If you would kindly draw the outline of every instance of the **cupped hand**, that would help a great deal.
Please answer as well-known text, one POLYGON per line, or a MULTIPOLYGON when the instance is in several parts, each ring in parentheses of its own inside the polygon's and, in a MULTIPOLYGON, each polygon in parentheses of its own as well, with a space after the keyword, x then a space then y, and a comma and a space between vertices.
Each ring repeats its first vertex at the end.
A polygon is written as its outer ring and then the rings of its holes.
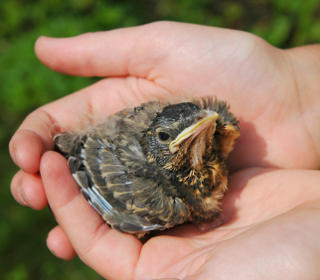
POLYGON ((209 279, 250 279, 276 279, 280 273, 291 271, 297 275, 307 270, 316 273, 311 259, 313 255, 319 254, 319 247, 312 245, 320 229, 314 221, 319 214, 319 208, 315 202, 320 199, 318 188, 319 176, 318 171, 281 170, 281 168, 294 168, 313 169, 319 165, 319 151, 314 142, 307 111, 297 86, 296 74, 289 55, 284 51, 274 48, 256 36, 244 32, 179 23, 161 22, 138 27, 86 34, 72 38, 59 39, 41 38, 36 43, 36 53, 41 61, 54 70, 74 75, 105 77, 98 82, 80 91, 39 108, 27 117, 11 140, 10 149, 12 158, 21 169, 12 180, 12 192, 17 201, 36 209, 44 208, 48 200, 59 224, 48 236, 48 246, 57 256, 67 259, 73 256, 74 251, 90 266, 107 279, 154 279, 158 278, 209 279), (81 195, 70 174, 65 159, 49 150, 53 149, 52 133, 56 128, 67 129, 80 127, 89 119, 100 119, 121 109, 155 99, 164 100, 180 100, 184 98, 194 98, 210 95, 227 101, 241 122, 241 137, 230 159, 230 168, 234 171, 231 177, 230 191, 224 200, 225 225, 209 232, 199 232, 191 225, 182 226, 151 239, 144 245, 132 236, 110 229, 90 207, 81 195))

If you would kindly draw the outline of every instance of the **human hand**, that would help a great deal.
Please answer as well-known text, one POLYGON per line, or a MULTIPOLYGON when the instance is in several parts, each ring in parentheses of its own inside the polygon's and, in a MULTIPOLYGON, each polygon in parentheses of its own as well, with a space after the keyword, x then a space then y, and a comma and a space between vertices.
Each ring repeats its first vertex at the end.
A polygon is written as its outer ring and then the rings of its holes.
MULTIPOLYGON (((319 198, 315 182, 319 171, 279 171, 259 168, 316 168, 319 163, 319 149, 314 140, 317 130, 309 131, 317 123, 303 122, 310 119, 310 106, 305 111, 306 102, 302 102, 294 68, 291 64, 291 57, 287 52, 274 48, 255 36, 243 32, 193 25, 162 22, 139 27, 83 35, 67 39, 40 39, 36 46, 37 55, 45 64, 55 70, 75 75, 108 77, 85 89, 42 107, 28 116, 12 139, 10 146, 12 158, 21 169, 12 181, 12 192, 17 200, 36 209, 44 208, 47 198, 60 226, 49 234, 48 245, 55 254, 63 258, 70 258, 76 252, 87 264, 104 276, 113 279, 130 279, 135 275, 137 280, 164 277, 182 277, 198 273, 193 279, 207 279, 200 269, 217 279, 230 275, 230 265, 235 265, 230 259, 246 241, 257 240, 256 253, 264 248, 264 254, 276 254, 265 242, 268 230, 275 239, 283 237, 285 232, 292 234, 292 225, 307 221, 297 214, 312 208, 314 215, 318 214, 316 207, 306 206, 293 210, 297 206, 319 198), (87 116, 99 119, 120 109, 154 99, 177 99, 186 96, 200 97, 211 94, 231 103, 231 109, 241 120, 241 138, 230 160, 231 170, 239 170, 231 176, 230 191, 225 198, 224 209, 228 221, 225 226, 207 233, 199 233, 191 226, 182 226, 161 236, 152 238, 144 246, 135 238, 110 229, 83 199, 73 181, 64 159, 53 152, 46 152, 53 147, 51 129, 57 125, 66 128, 79 127, 87 116), (280 223, 284 218, 288 228, 284 231, 272 230, 280 223), (268 196, 269 203, 263 203, 268 196), (42 176, 35 174, 40 170, 42 176)), ((259 260, 245 248, 236 264, 246 265, 252 259, 251 274, 261 265, 259 260)), ((297 249, 292 244, 288 242, 288 250, 297 249)), ((282 263, 278 262, 278 271, 283 269, 282 263)), ((314 228, 309 234, 320 234, 314 228)), ((296 239, 305 237, 300 231, 296 239)), ((235 270, 239 278, 241 271, 235 270)), ((304 248, 309 245, 302 242, 304 248)))

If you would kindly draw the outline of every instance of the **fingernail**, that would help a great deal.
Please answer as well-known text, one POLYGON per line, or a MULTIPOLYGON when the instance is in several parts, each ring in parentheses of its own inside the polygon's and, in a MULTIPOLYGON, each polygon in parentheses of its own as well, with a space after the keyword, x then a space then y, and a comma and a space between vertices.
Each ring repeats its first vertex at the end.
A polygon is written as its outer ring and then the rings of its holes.
POLYGON ((12 138, 9 143, 9 151, 12 159, 15 164, 16 164, 16 147, 15 142, 12 138))
POLYGON ((44 35, 41 35, 37 38, 40 39, 46 39, 55 38, 53 37, 52 37, 44 35))
POLYGON ((22 187, 19 187, 18 192, 18 196, 19 194, 20 201, 23 206, 29 206, 25 197, 25 194, 22 187))
POLYGON ((43 43, 40 43, 40 42, 52 39, 52 37, 42 35, 38 37, 35 42, 35 46, 37 47, 39 43, 41 44, 43 43))

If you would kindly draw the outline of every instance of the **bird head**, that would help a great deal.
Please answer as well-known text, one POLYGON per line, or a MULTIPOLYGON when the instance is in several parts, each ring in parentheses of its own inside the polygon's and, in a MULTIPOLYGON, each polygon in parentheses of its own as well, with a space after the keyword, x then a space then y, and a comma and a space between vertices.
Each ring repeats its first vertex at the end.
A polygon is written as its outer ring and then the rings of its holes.
POLYGON ((182 168, 191 168, 201 170, 206 162, 213 154, 222 159, 225 159, 233 148, 234 141, 239 135, 238 121, 228 110, 226 103, 217 101, 205 102, 203 100, 200 102, 187 102, 165 106, 162 111, 157 113, 151 124, 149 129, 146 134, 146 141, 149 151, 148 156, 150 161, 154 161, 163 168, 170 171, 176 171, 182 168))

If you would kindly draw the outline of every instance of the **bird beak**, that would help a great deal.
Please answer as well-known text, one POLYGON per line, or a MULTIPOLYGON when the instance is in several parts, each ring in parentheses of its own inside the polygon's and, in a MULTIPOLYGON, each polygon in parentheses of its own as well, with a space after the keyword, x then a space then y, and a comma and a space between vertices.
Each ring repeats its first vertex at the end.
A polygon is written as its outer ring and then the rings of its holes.
POLYGON ((182 143, 187 139, 191 137, 194 139, 196 137, 206 128, 218 119, 219 115, 215 112, 206 112, 206 115, 194 124, 186 128, 170 143, 169 148, 169 149, 172 154, 177 152, 181 143, 182 143))

